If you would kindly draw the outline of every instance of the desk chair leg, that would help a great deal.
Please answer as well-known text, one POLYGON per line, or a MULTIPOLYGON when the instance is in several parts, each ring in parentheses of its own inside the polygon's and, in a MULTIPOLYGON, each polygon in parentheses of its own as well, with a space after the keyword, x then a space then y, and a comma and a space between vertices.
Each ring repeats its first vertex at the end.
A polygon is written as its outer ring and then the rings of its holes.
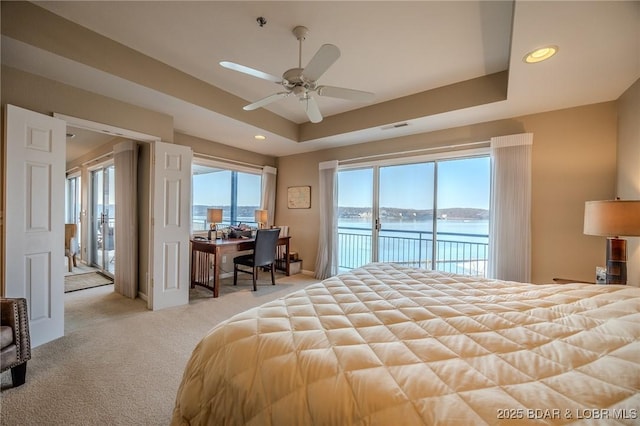
POLYGON ((258 267, 254 266, 253 269, 253 291, 257 291, 256 279, 258 272, 258 267))
POLYGON ((274 264, 272 264, 270 268, 271 276, 272 285, 275 285, 274 266, 274 264))
POLYGON ((235 286, 237 285, 237 281, 238 273, 237 265, 234 265, 234 278, 233 285, 235 286))

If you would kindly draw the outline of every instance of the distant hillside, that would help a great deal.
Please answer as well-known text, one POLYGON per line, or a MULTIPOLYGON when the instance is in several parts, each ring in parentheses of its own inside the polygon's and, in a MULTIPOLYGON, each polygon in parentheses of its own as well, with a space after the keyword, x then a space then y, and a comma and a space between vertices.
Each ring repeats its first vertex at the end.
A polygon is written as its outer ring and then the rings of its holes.
MULTIPOLYGON (((473 208, 449 208, 447 209, 438 209, 438 218, 448 220, 489 220, 489 210, 473 208)), ((404 220, 408 219, 419 220, 433 220, 433 209, 423 210, 382 207, 380 210, 381 218, 395 220, 404 220)), ((339 207, 339 217, 346 218, 351 218, 366 217, 370 216, 371 209, 358 207, 339 207)))
MULTIPOLYGON (((193 208, 193 216, 199 217, 201 216, 206 217, 208 207, 209 208, 220 208, 227 211, 231 208, 228 206, 216 206, 198 205, 194 205, 193 208)), ((254 213, 256 209, 259 209, 259 206, 237 206, 237 217, 254 217, 254 213)))
MULTIPOLYGON (((404 209, 398 208, 382 207, 380 210, 381 218, 388 220, 416 220, 425 221, 433 219, 433 210, 404 209)), ((489 220, 489 211, 484 209, 468 208, 448 208, 448 209, 438 209, 438 218, 446 220, 489 220)), ((371 209, 359 207, 339 207, 339 217, 344 218, 350 218, 369 217, 371 209)), ((215 206, 195 205, 193 211, 193 215, 197 217, 206 217, 207 208, 225 208, 228 212, 229 206, 215 206)), ((258 206, 238 206, 237 216, 253 218, 255 210, 259 208, 258 206)))

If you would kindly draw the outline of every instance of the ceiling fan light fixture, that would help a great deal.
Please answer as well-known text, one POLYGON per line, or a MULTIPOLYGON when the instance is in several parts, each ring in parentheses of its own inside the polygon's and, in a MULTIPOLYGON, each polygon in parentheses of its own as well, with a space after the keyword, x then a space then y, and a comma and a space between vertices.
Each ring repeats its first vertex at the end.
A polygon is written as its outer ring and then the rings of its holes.
POLYGON ((547 45, 549 46, 544 46, 536 49, 528 53, 524 56, 523 61, 530 64, 544 61, 550 58, 556 54, 559 50, 558 46, 552 45, 547 45))

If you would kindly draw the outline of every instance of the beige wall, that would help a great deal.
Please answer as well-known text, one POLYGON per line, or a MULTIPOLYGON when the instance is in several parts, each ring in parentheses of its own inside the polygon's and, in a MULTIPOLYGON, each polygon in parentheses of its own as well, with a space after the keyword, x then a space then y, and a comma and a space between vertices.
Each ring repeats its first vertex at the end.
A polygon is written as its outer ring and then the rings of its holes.
POLYGON ((537 283, 550 282, 555 276, 579 280, 594 280, 595 266, 602 264, 604 243, 597 238, 582 235, 584 201, 614 196, 616 166, 616 106, 614 102, 599 104, 527 116, 401 138, 278 158, 278 197, 276 207, 276 224, 289 225, 292 236, 292 249, 298 252, 303 261, 303 269, 313 271, 315 266, 319 220, 318 211, 318 162, 330 160, 344 160, 356 157, 414 149, 484 141, 496 136, 527 132, 534 133, 533 157, 532 218, 533 243, 532 252, 532 281, 537 283), (309 184, 312 188, 312 207, 308 210, 286 209, 286 187, 309 184))
POLYGON ((556 277, 595 281, 595 266, 603 266, 605 242, 601 237, 583 235, 584 201, 613 198, 615 189, 617 119, 615 103, 606 103, 523 117, 527 130, 534 133, 533 161, 532 236, 532 281, 537 282, 547 282, 556 277))
POLYGON ((173 117, 79 89, 12 68, 2 66, 2 74, 1 95, 2 105, 11 104, 47 115, 58 113, 159 137, 164 141, 173 142, 173 117))
MULTIPOLYGON (((623 199, 640 199, 640 78, 618 99, 618 153, 617 162, 618 166, 617 183, 617 195, 623 199)), ((628 237, 628 283, 640 287, 640 237, 628 237)))
POLYGON ((274 167, 276 164, 276 158, 271 156, 264 155, 248 151, 230 146, 188 135, 176 132, 174 135, 174 143, 191 147, 195 155, 199 154, 203 154, 229 160, 232 160, 258 166, 262 166, 266 165, 274 167))

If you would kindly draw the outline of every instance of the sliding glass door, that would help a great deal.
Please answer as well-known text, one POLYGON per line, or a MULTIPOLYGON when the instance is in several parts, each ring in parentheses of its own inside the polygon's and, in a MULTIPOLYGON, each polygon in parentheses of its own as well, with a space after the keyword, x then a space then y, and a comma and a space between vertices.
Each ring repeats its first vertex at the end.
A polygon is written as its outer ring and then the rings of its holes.
POLYGON ((488 226, 489 212, 490 164, 488 156, 418 162, 410 164, 375 165, 356 169, 341 169, 338 174, 338 205, 339 209, 338 234, 339 268, 346 269, 358 267, 373 261, 400 263, 404 265, 457 273, 476 275, 484 275, 488 256, 488 226))
POLYGON ((432 269, 432 238, 434 226, 433 210, 434 200, 434 184, 435 162, 423 163, 379 167, 379 207, 377 215, 379 223, 378 248, 378 261, 389 262, 398 262, 412 266, 432 269))
POLYGON ((115 271, 115 181, 114 165, 107 165, 107 166, 92 170, 90 173, 91 181, 91 217, 90 236, 91 242, 90 263, 109 275, 113 275, 115 271))
POLYGON ((339 249, 339 268, 350 268, 366 264, 377 258, 377 245, 372 243, 378 238, 375 227, 374 204, 374 168, 365 168, 361 169, 346 170, 338 172, 338 215, 339 237, 338 243, 339 249))
POLYGON ((437 162, 437 222, 436 245, 438 266, 432 269, 462 274, 485 276, 488 256, 489 213, 490 191, 490 157, 481 157, 447 160, 437 162))

